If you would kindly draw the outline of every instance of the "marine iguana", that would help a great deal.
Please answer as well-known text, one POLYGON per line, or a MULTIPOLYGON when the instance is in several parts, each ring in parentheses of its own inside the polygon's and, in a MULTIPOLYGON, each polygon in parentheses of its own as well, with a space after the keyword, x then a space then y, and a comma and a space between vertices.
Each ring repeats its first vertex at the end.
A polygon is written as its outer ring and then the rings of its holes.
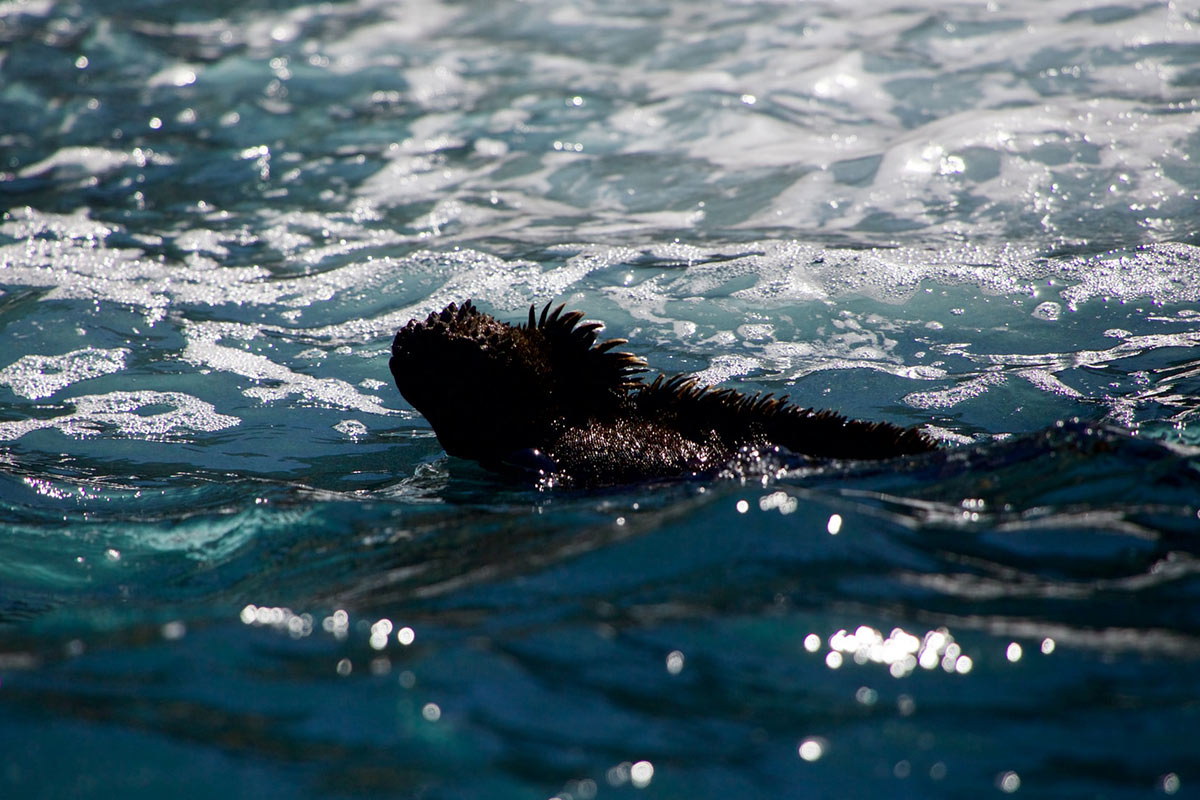
POLYGON ((545 306, 538 317, 531 305, 527 324, 512 326, 476 309, 470 300, 408 323, 395 335, 389 367, 404 398, 429 421, 447 454, 477 461, 491 470, 527 475, 545 485, 590 488, 669 478, 714 475, 738 455, 780 448, 816 459, 882 459, 934 451, 936 444, 919 430, 886 423, 851 420, 835 412, 800 408, 770 394, 747 395, 732 389, 709 389, 692 377, 659 375, 647 384, 638 375, 649 370, 643 358, 614 349, 628 342, 618 338, 596 343, 600 322, 580 323, 584 313, 545 306))

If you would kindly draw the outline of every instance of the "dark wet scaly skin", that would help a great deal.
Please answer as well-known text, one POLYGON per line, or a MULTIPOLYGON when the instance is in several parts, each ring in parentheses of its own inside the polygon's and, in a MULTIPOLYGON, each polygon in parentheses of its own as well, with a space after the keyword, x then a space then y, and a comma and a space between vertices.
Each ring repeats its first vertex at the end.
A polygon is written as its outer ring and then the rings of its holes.
POLYGON ((542 484, 593 487, 714 474, 741 453, 779 448, 815 459, 884 459, 933 451, 937 447, 923 432, 886 423, 850 420, 834 412, 798 408, 781 398, 699 386, 695 378, 679 375, 643 382, 644 360, 615 348, 626 343, 622 338, 596 343, 599 323, 580 324, 583 312, 544 308, 539 318, 531 306, 527 324, 513 326, 481 313, 468 301, 410 322, 395 335, 389 367, 404 398, 429 421, 447 454, 478 461, 489 469, 528 477, 542 484))

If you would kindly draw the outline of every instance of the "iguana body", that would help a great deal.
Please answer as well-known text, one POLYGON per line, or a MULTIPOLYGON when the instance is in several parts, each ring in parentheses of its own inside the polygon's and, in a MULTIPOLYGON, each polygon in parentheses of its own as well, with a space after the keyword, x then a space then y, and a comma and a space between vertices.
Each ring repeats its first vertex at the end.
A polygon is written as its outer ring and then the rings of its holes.
POLYGON ((594 487, 714 473, 740 453, 781 447, 799 455, 832 459, 882 459, 931 451, 936 445, 919 430, 885 423, 850 420, 835 412, 802 409, 771 395, 746 395, 731 389, 709 390, 692 377, 660 375, 649 383, 637 377, 647 369, 644 359, 615 349, 627 340, 612 339, 596 344, 599 323, 579 324, 584 314, 545 307, 538 318, 532 306, 527 324, 514 326, 478 311, 469 301, 408 323, 395 337, 389 367, 404 398, 428 419, 447 454, 475 460, 494 470, 526 472, 548 483, 579 487, 594 487))

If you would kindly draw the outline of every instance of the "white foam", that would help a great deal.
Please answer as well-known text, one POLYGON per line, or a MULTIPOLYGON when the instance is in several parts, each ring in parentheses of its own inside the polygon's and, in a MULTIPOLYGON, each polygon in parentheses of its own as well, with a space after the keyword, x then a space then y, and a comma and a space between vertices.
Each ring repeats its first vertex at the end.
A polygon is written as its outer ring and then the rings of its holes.
MULTIPOLYGON (((15 240, 30 240, 36 237, 47 237, 73 240, 82 244, 93 246, 103 241, 116 229, 111 225, 91 220, 87 209, 80 208, 69 214, 46 212, 26 206, 5 212, 0 219, 0 234, 11 237, 15 240)), ((11 256, 13 264, 21 264, 21 260, 15 251, 11 256)), ((10 256, 5 254, 1 263, 8 264, 10 256)))
POLYGON ((387 206, 418 202, 443 194, 444 190, 463 179, 458 169, 443 165, 442 159, 435 154, 413 154, 397 151, 383 168, 362 183, 358 193, 360 197, 368 198, 377 204, 387 206))
POLYGON ((1132 251, 1072 259, 1060 267, 1061 276, 1073 283, 1060 292, 1071 310, 1077 310, 1082 303, 1094 298, 1122 301, 1146 298, 1165 303, 1183 303, 1200 301, 1200 248, 1183 244, 1159 244, 1132 251))
POLYGON ((544 269, 530 261, 505 259, 465 248, 451 252, 422 251, 400 260, 407 272, 434 273, 443 278, 442 283, 418 303, 375 317, 308 329, 309 335, 337 342, 368 339, 393 333, 413 318, 422 318, 434 311, 439 311, 450 303, 472 298, 483 299, 500 313, 523 314, 531 303, 560 297, 591 273, 604 270, 637 256, 640 251, 630 248, 596 245, 581 247, 561 265, 544 269))
POLYGON ((917 409, 943 409, 952 407, 964 401, 976 398, 988 391, 991 387, 1003 384, 1006 379, 1002 372, 988 372, 960 382, 948 389, 910 393, 903 398, 903 402, 917 409))
POLYGON ((1057 377, 1047 370, 1041 369, 1022 369, 1015 372, 1041 390, 1050 394, 1078 399, 1085 397, 1082 393, 1064 383, 1057 377))
POLYGON ((68 175, 76 178, 89 179, 131 164, 141 168, 150 165, 169 165, 176 162, 170 156, 147 149, 135 148, 128 152, 93 146, 71 146, 61 148, 42 160, 24 167, 17 172, 21 178, 39 177, 53 172, 58 176, 68 175))
MULTIPOLYGON (((448 27, 464 12, 443 3, 385 0, 364 0, 347 7, 345 13, 370 19, 379 18, 377 23, 353 26, 338 39, 326 43, 324 48, 330 58, 330 69, 339 74, 350 74, 371 66, 394 67, 402 54, 411 50, 415 44, 428 42, 448 27)), ((325 6, 325 13, 336 14, 337 6, 325 6)), ((320 6, 302 6, 306 13, 310 14, 320 6)))
POLYGON ((52 0, 6 0, 0 3, 0 18, 10 15, 23 14, 41 17, 48 16, 55 7, 56 3, 52 0))
POLYGON ((360 421, 352 419, 338 421, 332 428, 353 441, 355 441, 368 434, 368 429, 366 425, 360 421))
MULTIPOLYGON (((1072 311, 1091 298, 1127 301, 1143 298, 1165 303, 1183 303, 1200 301, 1200 248, 1185 244, 1157 244, 1103 255, 1057 260, 1041 258, 1031 249, 1014 246, 965 245, 955 248, 928 249, 908 247, 864 249, 829 248, 790 240, 765 240, 738 246, 743 255, 728 257, 728 252, 691 253, 698 263, 637 285, 641 294, 656 294, 659 301, 723 293, 728 285, 751 280, 752 286, 731 292, 733 296, 774 308, 821 299, 866 296, 885 303, 905 303, 924 285, 975 285, 989 295, 1042 296, 1049 292, 1065 301, 1072 311)), ((631 292, 608 290, 615 296, 631 292)), ((1046 319, 1047 308, 1037 314, 1046 319)))
POLYGON ((1046 321, 1054 321, 1059 319, 1061 315, 1061 304, 1051 301, 1047 301, 1037 305, 1031 314, 1034 317, 1046 321))
POLYGON ((219 267, 216 262, 193 253, 181 264, 149 258, 136 249, 107 247, 103 241, 115 232, 115 228, 90 222, 84 213, 66 216, 28 210, 22 217, 6 222, 0 230, 24 235, 24 241, 0 246, 0 262, 5 265, 4 281, 11 285, 52 287, 45 300, 80 299, 96 302, 107 301, 142 309, 152 324, 164 318, 173 301, 213 307, 227 303, 271 303, 281 290, 263 280, 270 273, 253 267, 219 267))
POLYGON ((214 432, 238 425, 241 421, 236 417, 218 413, 211 404, 183 392, 119 391, 106 394, 75 397, 65 401, 76 408, 72 413, 48 419, 28 419, 0 422, 0 441, 17 439, 33 431, 48 428, 58 428, 63 434, 77 438, 85 438, 103 435, 155 441, 185 439, 184 432, 214 432), (149 406, 170 406, 168 411, 151 414, 138 413, 149 406))
POLYGON ((54 356, 40 355, 26 355, 0 370, 0 385, 8 385, 16 395, 31 399, 37 399, 50 396, 59 390, 78 382, 122 370, 130 351, 123 348, 105 349, 89 347, 54 356))
POLYGON ((721 354, 712 358, 709 367, 694 374, 701 384, 715 386, 741 376, 746 375, 761 369, 763 365, 760 359, 752 356, 740 354, 721 354))
POLYGON ((356 410, 366 413, 386 416, 399 413, 382 405, 374 396, 363 394, 347 381, 334 378, 319 378, 299 373, 262 355, 220 343, 227 339, 249 342, 261 335, 257 327, 235 323, 204 322, 186 322, 183 328, 187 342, 181 357, 199 368, 206 368, 237 375, 268 384, 254 386, 243 390, 243 394, 268 404, 295 395, 303 402, 321 407, 356 410))
MULTIPOLYGON (((90 221, 82 211, 72 215, 54 215, 28 209, 0 224, 0 231, 23 241, 0 245, 0 262, 5 266, 4 281, 10 285, 53 287, 45 299, 74 299, 113 302, 142 309, 151 322, 162 320, 173 305, 212 307, 227 305, 285 306, 300 309, 329 300, 340 293, 363 292, 398 279, 422 259, 366 259, 331 270, 279 280, 264 268, 224 266, 202 252, 220 256, 228 253, 229 245, 245 245, 241 235, 194 229, 180 233, 176 244, 188 252, 182 262, 149 258, 136 249, 107 247, 105 242, 117 229, 90 221)), ((335 245, 338 254, 381 241, 367 231, 355 245, 335 245)), ((284 221, 276 219, 277 224, 321 224, 323 220, 308 218, 284 221)), ((337 232, 346 234, 346 229, 334 227, 337 232)), ((330 257, 328 249, 320 256, 330 257)))

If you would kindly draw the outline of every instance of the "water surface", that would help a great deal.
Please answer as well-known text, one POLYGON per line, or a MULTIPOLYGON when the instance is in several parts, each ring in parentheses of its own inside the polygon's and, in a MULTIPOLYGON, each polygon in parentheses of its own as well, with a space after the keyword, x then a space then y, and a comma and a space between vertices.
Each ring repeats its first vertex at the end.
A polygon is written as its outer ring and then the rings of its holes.
POLYGON ((1200 14, 1186 4, 958 3, 929 10, 898 3, 344 2, 179 4, 13 0, 0 4, 0 728, 0 786, 4 797, 831 797, 1139 797, 1195 794, 1200 652, 1200 309, 1200 14), (536 492, 445 456, 428 426, 392 388, 385 364, 392 333, 408 320, 464 298, 509 321, 550 300, 581 308, 660 370, 929 429, 944 451, 884 465, 837 464, 759 479, 635 486, 598 493, 536 492))

